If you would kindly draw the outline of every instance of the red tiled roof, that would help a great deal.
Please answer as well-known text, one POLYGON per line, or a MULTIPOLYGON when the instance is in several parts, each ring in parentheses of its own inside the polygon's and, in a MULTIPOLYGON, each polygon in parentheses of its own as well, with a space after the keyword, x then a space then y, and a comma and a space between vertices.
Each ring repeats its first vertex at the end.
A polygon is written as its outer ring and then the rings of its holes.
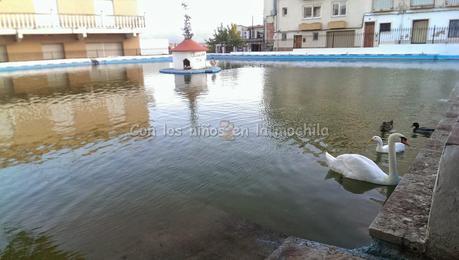
POLYGON ((172 49, 172 52, 197 52, 206 51, 209 49, 196 42, 191 39, 186 39, 183 41, 178 45, 176 47, 172 49))

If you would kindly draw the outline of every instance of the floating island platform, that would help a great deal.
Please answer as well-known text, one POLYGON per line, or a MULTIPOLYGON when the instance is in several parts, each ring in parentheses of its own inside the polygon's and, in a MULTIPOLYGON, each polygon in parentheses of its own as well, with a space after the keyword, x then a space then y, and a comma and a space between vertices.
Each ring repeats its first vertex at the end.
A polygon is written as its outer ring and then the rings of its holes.
POLYGON ((210 68, 199 69, 195 69, 183 70, 171 68, 161 69, 160 71, 161 73, 170 74, 184 75, 201 74, 212 74, 220 72, 222 69, 219 67, 208 67, 210 68))

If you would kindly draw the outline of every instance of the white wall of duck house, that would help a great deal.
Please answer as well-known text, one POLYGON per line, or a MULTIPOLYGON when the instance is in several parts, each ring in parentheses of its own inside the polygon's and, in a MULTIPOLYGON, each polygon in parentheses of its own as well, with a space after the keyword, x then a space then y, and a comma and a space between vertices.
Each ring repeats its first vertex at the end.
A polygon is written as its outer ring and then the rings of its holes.
POLYGON ((174 52, 172 53, 173 59, 173 65, 174 69, 178 69, 180 70, 184 69, 184 60, 187 59, 190 61, 191 68, 194 69, 203 69, 207 67, 206 54, 206 52, 202 51, 204 52, 174 52))

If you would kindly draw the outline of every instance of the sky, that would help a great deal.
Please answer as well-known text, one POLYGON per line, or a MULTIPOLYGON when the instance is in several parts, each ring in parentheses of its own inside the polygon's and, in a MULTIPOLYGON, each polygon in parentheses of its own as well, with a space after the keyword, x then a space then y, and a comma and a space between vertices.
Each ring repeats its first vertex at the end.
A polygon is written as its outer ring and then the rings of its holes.
MULTIPOLYGON (((193 31, 195 35, 194 39, 198 41, 202 41, 210 37, 215 29, 222 23, 225 25, 232 23, 247 25, 252 25, 252 15, 254 19, 254 24, 263 24, 263 0, 186 0, 189 6, 188 12, 192 19, 191 23, 193 31)), ((167 38, 173 42, 181 41, 182 37, 183 19, 184 12, 181 4, 183 0, 139 0, 139 9, 140 13, 145 13, 147 25, 144 37, 167 38)))

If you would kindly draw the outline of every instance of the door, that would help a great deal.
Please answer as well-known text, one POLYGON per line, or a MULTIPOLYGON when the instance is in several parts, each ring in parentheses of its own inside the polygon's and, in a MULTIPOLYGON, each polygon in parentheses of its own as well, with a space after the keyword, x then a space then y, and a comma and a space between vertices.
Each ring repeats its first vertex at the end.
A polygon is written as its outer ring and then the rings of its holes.
POLYGON ((292 48, 301 48, 302 46, 302 35, 294 35, 294 47, 292 48))
POLYGON ((58 7, 57 0, 34 0, 36 26, 39 28, 43 28, 58 27, 59 25, 58 7))
POLYGON ((44 44, 42 45, 43 59, 47 60, 56 59, 64 59, 65 57, 63 44, 44 44))
POLYGON ((344 48, 355 47, 355 33, 354 29, 349 31, 339 31, 327 32, 327 48, 344 48))
POLYGON ((373 47, 374 41, 375 23, 373 22, 366 22, 365 25, 364 46, 365 47, 373 47))
POLYGON ((411 43, 414 44, 425 44, 427 41, 428 21, 429 20, 414 20, 413 23, 412 30, 411 43))
POLYGON ((113 0, 95 0, 94 4, 96 17, 96 25, 99 27, 105 27, 103 28, 111 27, 115 27, 115 23, 114 10, 113 0))
POLYGON ((123 50, 122 43, 88 43, 86 46, 88 59, 89 58, 108 57, 112 57, 123 56, 123 50))

